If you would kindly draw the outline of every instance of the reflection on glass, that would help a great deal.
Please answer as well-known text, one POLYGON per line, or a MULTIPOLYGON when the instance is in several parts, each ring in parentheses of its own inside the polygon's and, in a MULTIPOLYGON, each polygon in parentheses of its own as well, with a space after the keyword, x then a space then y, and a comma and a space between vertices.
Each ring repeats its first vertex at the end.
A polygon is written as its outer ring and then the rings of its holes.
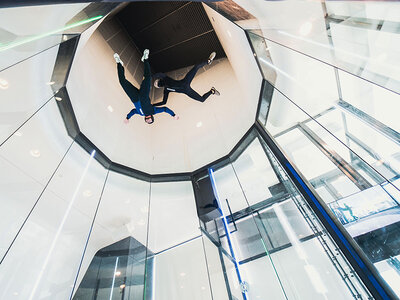
POLYGON ((91 225, 104 183, 107 171, 75 143, 70 149, 34 208, 18 234, 9 251, 0 266, 0 285, 4 287, 1 292, 0 297, 6 299, 11 299, 16 291, 22 299, 34 299, 51 295, 55 298, 68 298, 71 293, 91 225), (92 196, 86 198, 83 192, 90 189, 92 196), (19 284, 24 281, 24 285, 19 284))
POLYGON ((368 298, 368 293, 357 277, 349 277, 350 267, 343 255, 337 252, 337 247, 313 214, 286 175, 263 141, 256 137, 231 163, 215 171, 215 185, 218 190, 220 199, 226 198, 226 201, 218 201, 222 212, 226 217, 226 225, 222 221, 223 217, 216 215, 213 220, 204 220, 202 227, 204 233, 221 252, 223 266, 226 270, 226 285, 232 295, 241 299, 257 299, 268 295, 276 299, 289 299, 294 298, 309 299, 315 297, 350 299, 355 297, 368 298), (268 181, 252 185, 251 190, 245 186, 254 179, 270 173, 268 181), (338 257, 333 262, 330 257, 338 257), (263 192, 267 186, 268 193, 263 192))
POLYGON ((0 262, 35 204, 46 185, 56 170, 60 162, 72 144, 72 140, 66 135, 65 127, 57 107, 55 103, 50 102, 45 106, 22 127, 3 144, 0 149, 0 180, 2 184, 0 196, 0 262))
MULTIPOLYGON (((68 40, 77 36, 78 35, 73 35, 55 34, 41 37, 37 39, 27 40, 27 41, 9 45, 4 47, 0 46, 0 72, 9 67, 31 57, 33 55, 39 54, 41 52, 54 47, 58 49, 57 45, 68 40)), ((47 81, 48 85, 51 85, 51 81, 47 81)))
POLYGON ((210 281, 210 285, 214 299, 220 299, 222 300, 229 299, 229 284, 226 280, 226 271, 221 264, 222 254, 218 248, 210 239, 203 235, 202 239, 203 239, 204 250, 207 262, 207 267, 210 281))
MULTIPOLYGON (((86 299, 87 295, 93 295, 94 299, 109 299, 110 295, 115 299, 142 299, 144 294, 145 286, 146 260, 154 254, 147 246, 148 215, 150 184, 118 173, 110 172, 102 195, 101 200, 82 264, 74 292, 74 299, 86 299), (118 261, 118 269, 114 271, 117 257, 118 261)), ((147 276, 146 282, 151 286, 152 276, 147 276)), ((152 268, 151 262, 146 263, 152 268)))
MULTIPOLYGON (((400 232, 398 216, 399 198, 400 137, 395 106, 400 98, 398 94, 346 72, 332 68, 336 78, 325 77, 324 86, 337 85, 338 95, 330 101, 325 102, 326 105, 312 106, 315 101, 310 93, 304 95, 289 85, 298 75, 296 67, 288 68, 282 61, 274 60, 274 54, 263 55, 258 46, 258 59, 261 65, 263 60, 270 60, 264 66, 266 75, 268 69, 277 71, 277 79, 273 81, 269 78, 265 77, 269 82, 264 83, 264 89, 268 89, 269 98, 260 101, 270 104, 259 111, 258 120, 271 134, 290 160, 310 183, 351 235, 394 290, 399 293, 397 286, 399 281, 396 256, 400 253, 396 244, 400 237, 400 232), (288 85, 283 86, 280 77, 288 85)), ((284 56, 301 66, 305 59, 296 60, 302 56, 285 47, 284 56)), ((354 26, 354 19, 342 20, 340 26, 354 26)), ((314 90, 314 85, 303 85, 308 90, 314 90)), ((269 50, 282 46, 269 46, 270 41, 266 41, 269 50)), ((356 47, 352 51, 363 56, 364 50, 357 52, 356 47)), ((250 40, 260 43, 260 36, 250 40)), ((368 57, 368 62, 372 65, 374 60, 368 57)), ((362 66, 362 70, 368 70, 369 66, 362 66)), ((315 59, 313 64, 323 64, 315 59)), ((360 40, 366 39, 363 35, 360 40)))
POLYGON ((155 255, 154 260, 154 285, 152 294, 152 298, 146 299, 168 300, 173 299, 199 299, 210 300, 212 299, 209 281, 207 266, 203 245, 201 238, 196 239, 155 255))
MULTIPOLYGON (((126 300, 131 299, 142 299, 144 286, 144 265, 147 248, 130 236, 104 248, 98 251, 93 258, 73 298, 74 300, 95 299, 122 299, 126 300)), ((151 284, 151 281, 146 284, 151 284)))
POLYGON ((89 4, 86 3, 82 4, 70 4, 48 5, 24 7, 2 8, 0 11, 0 72, 4 69, 12 65, 68 40, 75 37, 89 26, 100 19, 107 7, 83 10, 89 4), (37 22, 40 18, 41 22, 37 22))
POLYGON ((400 71, 398 48, 397 46, 400 40, 400 24, 398 18, 400 9, 397 2, 389 1, 332 1, 322 2, 298 1, 294 4, 290 1, 283 1, 275 2, 258 0, 240 1, 240 6, 234 7, 230 0, 226 0, 210 5, 226 17, 244 29, 263 37, 267 42, 268 48, 272 45, 278 45, 282 48, 286 48, 317 59, 323 63, 331 65, 390 90, 399 93, 400 89, 400 71), (288 17, 283 19, 278 17, 283 11, 288 17), (300 11, 307 12, 302 14, 297 13, 300 11))
POLYGON ((79 191, 87 173, 90 165, 96 152, 97 151, 93 150, 76 186, 75 190, 62 218, 48 251, 44 261, 41 266, 39 274, 37 275, 35 283, 30 294, 29 299, 34 299, 36 292, 41 281, 48 264, 52 258, 53 252, 57 244, 58 244, 61 233, 64 229, 64 226, 67 220, 70 216, 70 212, 72 208, 77 197, 79 191))

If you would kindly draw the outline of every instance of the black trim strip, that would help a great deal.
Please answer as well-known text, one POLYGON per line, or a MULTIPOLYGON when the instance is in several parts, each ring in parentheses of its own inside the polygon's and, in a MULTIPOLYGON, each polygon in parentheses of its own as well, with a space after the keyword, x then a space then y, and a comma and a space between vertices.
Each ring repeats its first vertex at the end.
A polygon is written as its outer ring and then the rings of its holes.
MULTIPOLYGON (((266 83, 266 80, 262 80, 261 88, 259 97, 259 101, 257 107, 257 109, 255 117, 255 121, 257 120, 260 113, 261 105, 263 96, 266 83)), ((257 62, 259 61, 257 60, 256 60, 257 62)))
MULTIPOLYGON (((291 243, 288 243, 271 249, 267 251, 269 252, 263 252, 238 262, 240 266, 241 265, 250 262, 263 257, 268 256, 272 254, 289 248, 293 246, 291 243)), ((299 239, 300 242, 305 242, 314 238, 318 236, 314 234, 312 234, 305 237, 299 239)))
POLYGON ((79 41, 81 35, 78 35, 66 41, 61 43, 59 47, 52 75, 51 80, 55 82, 52 86, 53 92, 57 92, 60 88, 65 87, 71 68, 73 59, 75 55, 79 41))
POLYGON ((69 136, 89 154, 94 150, 96 150, 95 159, 106 169, 141 180, 149 182, 164 182, 187 181, 191 181, 192 173, 157 174, 155 175, 149 174, 114 162, 104 153, 81 131, 66 87, 65 87, 79 41, 79 36, 78 36, 60 44, 55 66, 52 75, 52 79, 55 83, 52 87, 55 94, 55 98, 69 136))
POLYGON ((72 105, 69 99, 70 99, 67 91, 65 87, 64 87, 55 93, 54 98, 55 98, 61 115, 68 134, 72 139, 75 139, 80 133, 80 129, 77 120, 73 111, 72 105))
POLYGON ((255 135, 254 126, 251 127, 227 155, 204 166, 192 172, 161 174, 150 174, 118 163, 113 161, 104 153, 82 133, 75 115, 73 107, 70 100, 67 88, 65 87, 79 41, 79 35, 61 44, 60 45, 52 77, 55 84, 52 86, 56 97, 61 100, 57 101, 58 107, 62 116, 68 135, 72 138, 86 151, 90 154, 95 149, 96 153, 95 159, 104 167, 112 171, 141 180, 149 182, 168 182, 191 181, 193 177, 203 173, 206 175, 209 167, 217 169, 222 168, 235 159, 246 149, 248 145, 253 139, 251 135, 255 135))
POLYGON ((242 138, 238 142, 228 154, 192 172, 191 171, 191 175, 195 181, 208 175, 208 169, 212 167, 214 171, 226 166, 230 163, 236 160, 247 148, 249 144, 253 141, 256 136, 254 129, 254 123, 246 132, 242 138))

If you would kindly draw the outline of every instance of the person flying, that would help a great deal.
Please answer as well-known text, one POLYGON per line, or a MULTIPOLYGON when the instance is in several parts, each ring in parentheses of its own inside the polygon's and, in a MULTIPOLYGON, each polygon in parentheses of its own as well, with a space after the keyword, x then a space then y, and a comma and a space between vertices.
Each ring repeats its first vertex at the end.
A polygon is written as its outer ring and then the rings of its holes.
POLYGON ((163 73, 158 73, 153 76, 155 78, 154 85, 157 89, 158 88, 164 87, 164 94, 162 102, 156 103, 152 106, 161 106, 167 103, 168 96, 170 92, 174 92, 181 93, 185 94, 191 98, 200 102, 204 102, 209 96, 213 94, 218 96, 221 94, 213 87, 206 93, 202 96, 192 89, 190 85, 196 74, 199 69, 207 64, 210 65, 214 59, 217 53, 212 52, 209 57, 207 61, 201 63, 194 66, 186 75, 182 80, 175 80, 169 77, 163 73))
POLYGON ((117 68, 119 81, 122 87, 134 105, 136 107, 130 111, 126 116, 125 123, 128 123, 131 117, 136 114, 143 116, 146 123, 151 124, 154 122, 154 117, 153 115, 164 112, 167 113, 176 119, 179 119, 172 110, 167 107, 152 107, 149 96, 151 85, 151 73, 150 66, 148 60, 149 54, 149 50, 145 49, 141 60, 144 62, 144 78, 140 86, 140 89, 138 89, 125 78, 123 63, 118 54, 116 53, 114 54, 114 58, 117 64, 117 68))

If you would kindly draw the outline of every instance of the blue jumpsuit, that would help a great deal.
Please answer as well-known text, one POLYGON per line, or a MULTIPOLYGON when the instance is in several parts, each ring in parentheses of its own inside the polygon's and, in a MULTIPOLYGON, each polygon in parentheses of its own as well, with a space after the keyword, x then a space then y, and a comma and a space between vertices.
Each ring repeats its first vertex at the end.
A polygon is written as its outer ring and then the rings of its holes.
POLYGON ((151 85, 151 73, 150 66, 147 59, 144 62, 144 77, 139 90, 134 86, 125 78, 124 71, 124 67, 119 62, 117 65, 118 75, 119 81, 121 85, 125 92, 133 103, 136 109, 132 109, 127 115, 126 119, 130 119, 133 115, 137 114, 143 116, 147 116, 165 112, 171 115, 171 116, 175 116, 175 114, 172 110, 167 107, 152 107, 149 96, 151 85))

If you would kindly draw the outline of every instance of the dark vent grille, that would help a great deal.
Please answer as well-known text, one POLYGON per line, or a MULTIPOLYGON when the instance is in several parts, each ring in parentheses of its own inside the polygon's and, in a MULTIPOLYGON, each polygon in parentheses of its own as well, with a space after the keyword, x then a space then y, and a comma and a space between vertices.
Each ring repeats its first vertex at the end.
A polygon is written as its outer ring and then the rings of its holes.
POLYGON ((223 49, 219 42, 215 32, 210 32, 185 43, 180 44, 155 54, 151 58, 151 64, 158 67, 162 70, 166 70, 168 71, 178 69, 196 64, 206 60, 211 52, 215 51, 220 54, 223 53, 223 49))
POLYGON ((201 3, 195 2, 136 2, 129 5, 115 16, 141 52, 148 47, 151 51, 150 62, 155 72, 166 72, 187 66, 193 65, 205 60, 212 51, 217 51, 217 58, 227 57, 226 56, 201 3))
POLYGON ((158 20, 167 16, 171 13, 183 6, 189 3, 187 2, 136 2, 129 5, 118 13, 118 18, 131 34, 133 34, 142 30, 148 26, 152 24, 158 20))

